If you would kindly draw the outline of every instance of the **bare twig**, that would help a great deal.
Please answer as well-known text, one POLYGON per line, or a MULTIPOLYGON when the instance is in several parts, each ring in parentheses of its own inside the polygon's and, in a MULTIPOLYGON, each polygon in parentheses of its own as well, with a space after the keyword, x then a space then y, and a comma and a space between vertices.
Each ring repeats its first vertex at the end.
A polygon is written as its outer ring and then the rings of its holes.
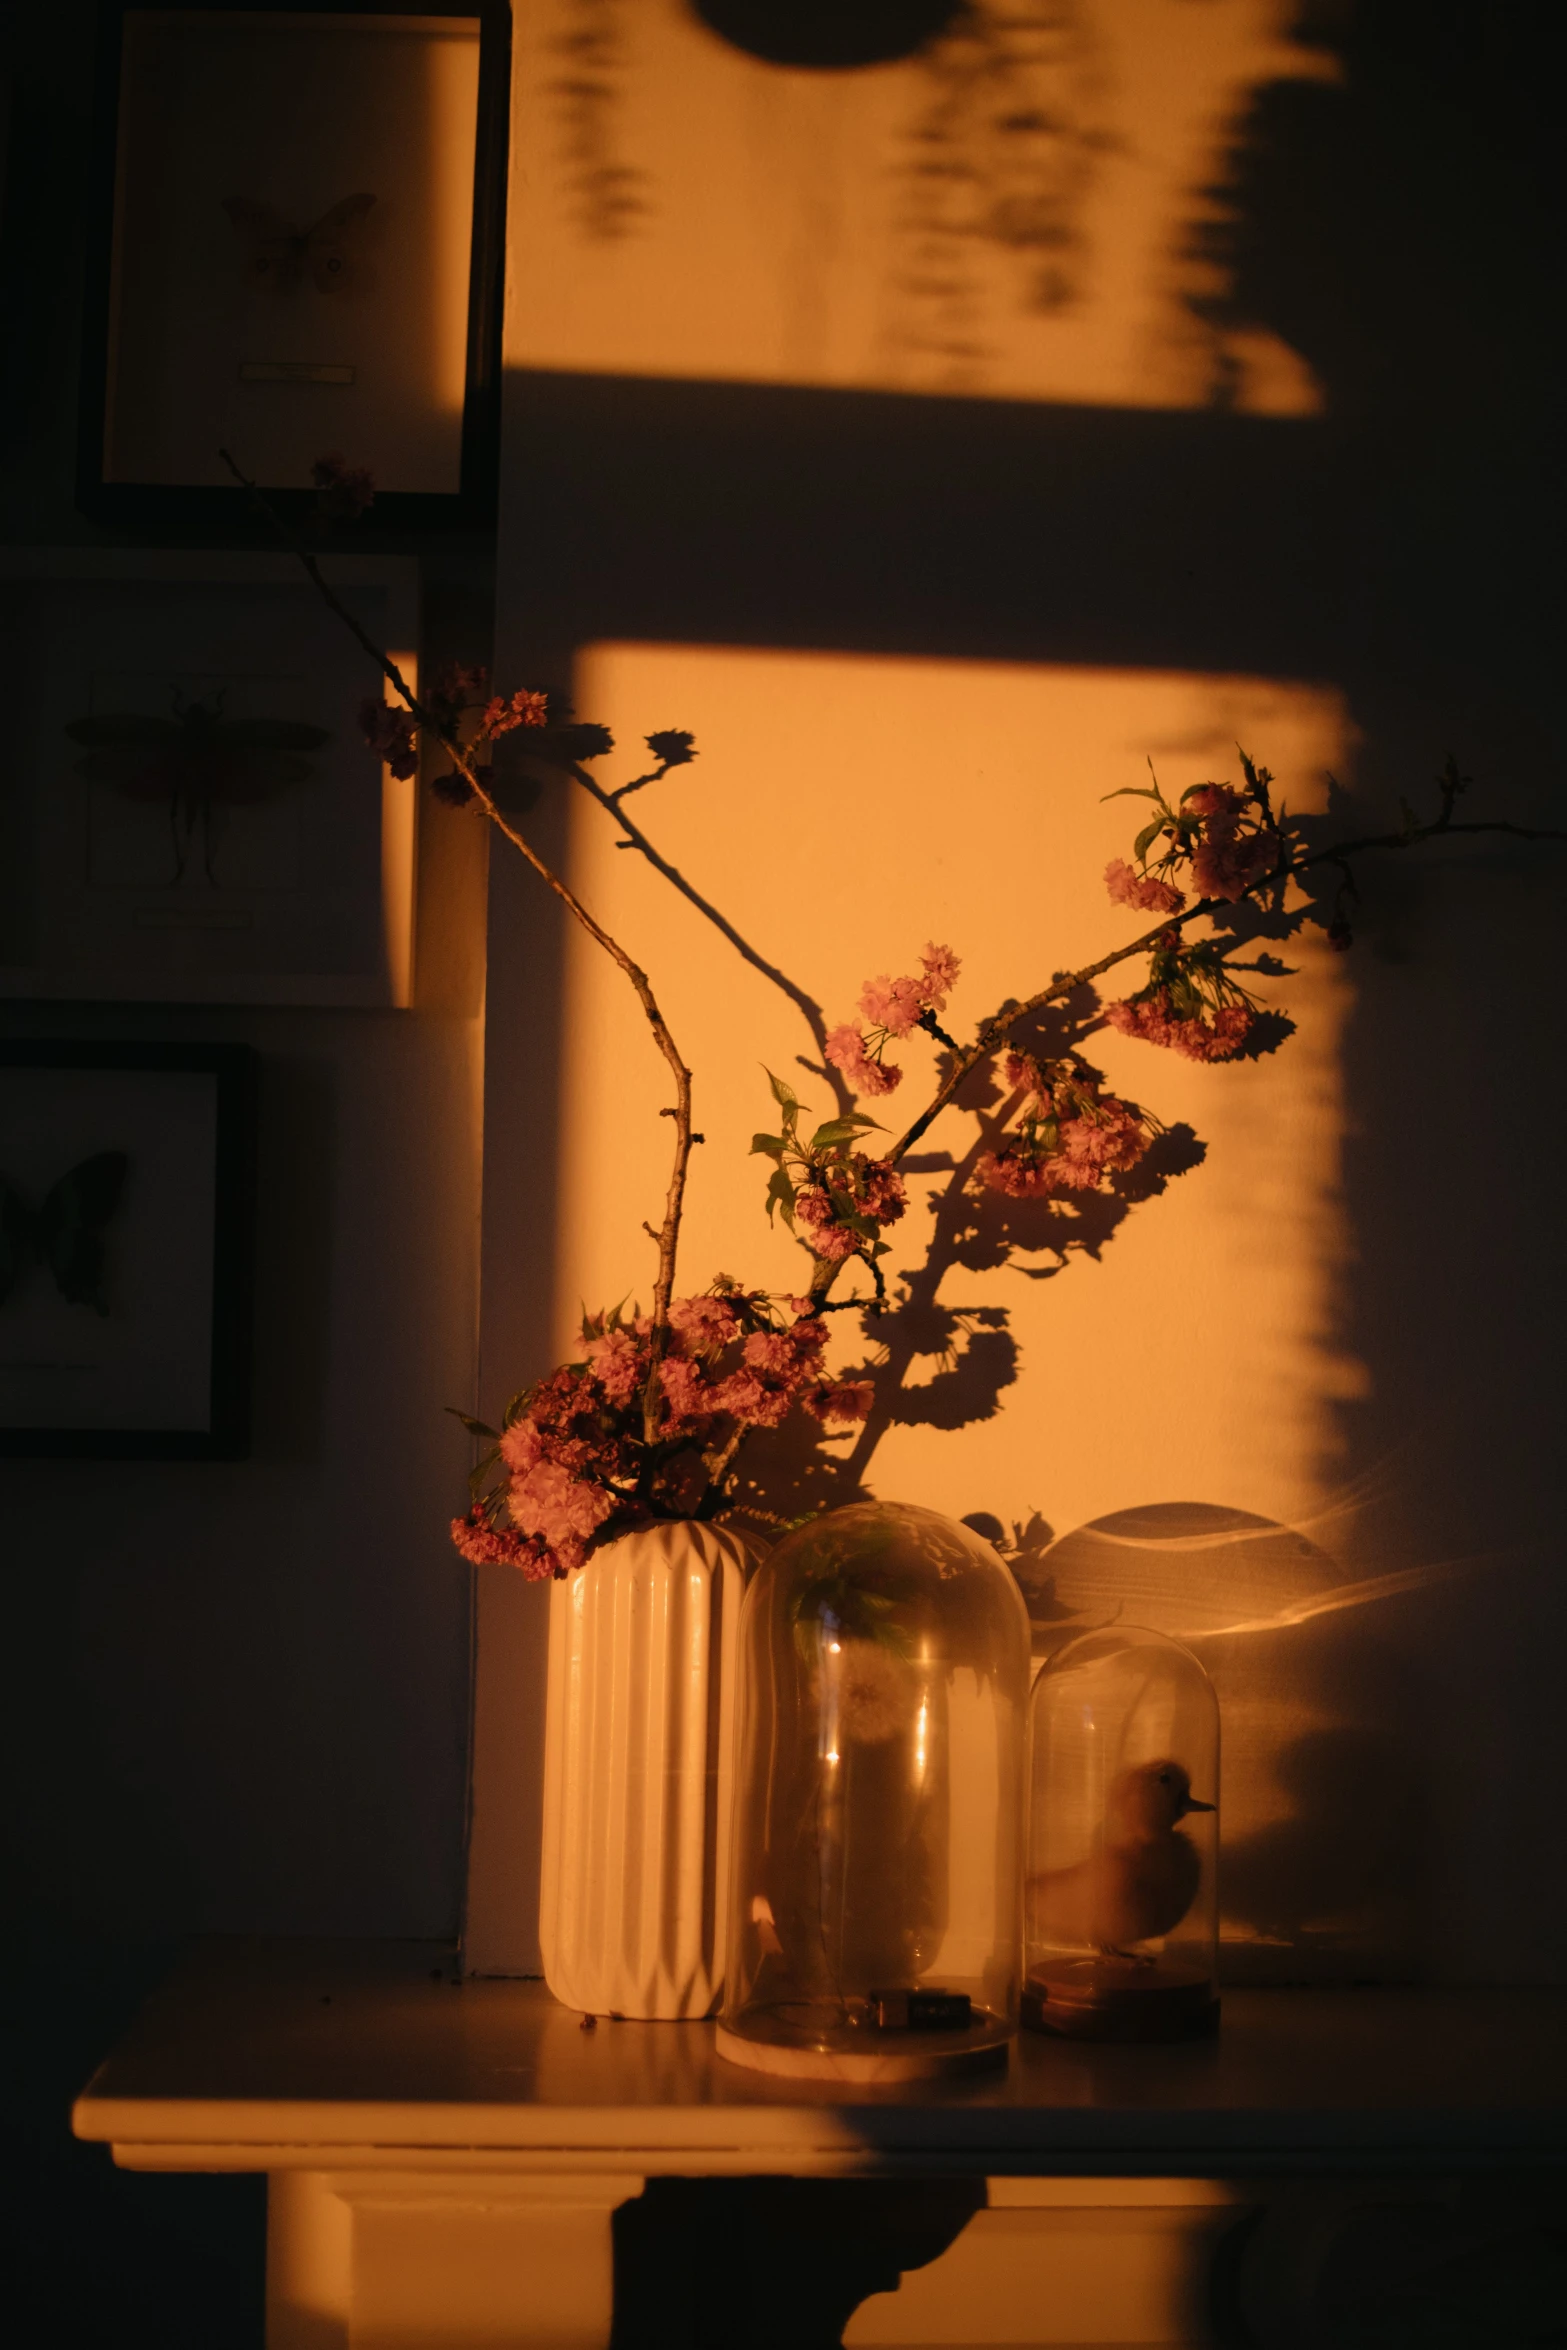
POLYGON ((595 943, 615 962, 633 988, 674 1081, 676 1143, 662 1226, 657 1233, 645 1226, 658 1245, 658 1268, 653 1300, 654 1362, 644 1403, 645 1433, 654 1442, 661 1405, 656 1373, 673 1287, 689 1159, 692 1146, 692 1081, 644 972, 593 916, 520 831, 504 816, 475 763, 452 729, 419 701, 396 665, 372 639, 323 576, 315 557, 298 541, 255 482, 246 476, 226 449, 219 454, 285 546, 294 554, 322 598, 374 661, 419 726, 439 741, 488 820, 514 847, 595 943))
POLYGON ((768 961, 702 893, 662 854, 620 804, 626 792, 659 778, 656 774, 636 779, 636 783, 607 791, 580 762, 566 762, 566 771, 616 823, 623 837, 618 845, 635 849, 678 892, 712 924, 744 960, 784 994, 802 1014, 810 1030, 818 1053, 823 1055, 821 1073, 834 1091, 840 1115, 852 1109, 852 1096, 838 1071, 825 1060, 826 1021, 822 1007, 781 969, 768 961))

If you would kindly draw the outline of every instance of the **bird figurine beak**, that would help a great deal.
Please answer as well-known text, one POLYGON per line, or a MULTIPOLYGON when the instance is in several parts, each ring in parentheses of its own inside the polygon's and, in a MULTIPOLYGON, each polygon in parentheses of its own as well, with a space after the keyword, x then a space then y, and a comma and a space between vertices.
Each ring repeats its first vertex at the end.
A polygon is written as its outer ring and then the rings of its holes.
POLYGON ((1195 1812, 1210 1813, 1216 1811, 1216 1806, 1212 1803, 1202 1801, 1193 1797, 1188 1794, 1184 1799, 1182 1805, 1182 1813, 1195 1812))

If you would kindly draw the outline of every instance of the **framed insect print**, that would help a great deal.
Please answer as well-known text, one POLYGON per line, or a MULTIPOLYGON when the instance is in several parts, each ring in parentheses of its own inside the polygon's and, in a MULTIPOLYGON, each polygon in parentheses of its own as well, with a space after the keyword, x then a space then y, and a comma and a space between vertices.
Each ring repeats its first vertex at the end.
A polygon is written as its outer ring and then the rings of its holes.
POLYGON ((223 448, 270 493, 307 497, 311 463, 334 450, 373 473, 377 496, 363 527, 407 528, 480 519, 492 504, 505 168, 509 9, 501 5, 261 10, 214 1, 173 10, 102 0, 99 35, 94 258, 88 292, 79 496, 88 513, 147 535, 176 525, 249 535, 255 519, 219 453, 223 448))
POLYGON ((244 1046, 0 1041, 0 1455, 242 1458, 248 1442, 255 1055, 244 1046))
MULTIPOLYGON (((0 550, 0 687, 14 716, 0 752, 0 997, 398 1007, 412 1000, 416 784, 393 776, 366 747, 357 722, 360 704, 383 693, 380 675, 287 556, 100 550, 0 550)), ((417 669, 417 567, 409 558, 324 558, 326 575, 372 637, 417 669)))

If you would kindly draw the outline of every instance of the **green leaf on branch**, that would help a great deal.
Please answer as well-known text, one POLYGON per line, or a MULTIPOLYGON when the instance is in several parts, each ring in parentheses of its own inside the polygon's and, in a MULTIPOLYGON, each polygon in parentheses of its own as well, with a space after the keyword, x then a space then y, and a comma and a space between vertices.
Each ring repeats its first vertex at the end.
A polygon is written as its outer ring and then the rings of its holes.
POLYGON ((793 1089, 769 1070, 767 1073, 774 1098, 783 1110, 798 1112, 799 1100, 793 1089))
POLYGON ((1165 820, 1161 815, 1141 830, 1133 843, 1133 856, 1140 862, 1144 859, 1151 844, 1165 830, 1165 820))
POLYGON ((785 1137, 759 1133, 755 1133, 753 1139, 749 1155, 767 1155, 781 1161, 787 1147, 785 1137))
POLYGON ((769 1223, 773 1218, 776 1209, 781 1212, 790 1229, 794 1229, 795 1188, 785 1168, 778 1165, 769 1181, 766 1197, 769 1223))
POLYGON ((816 1131, 807 1147, 811 1154, 850 1142, 861 1132, 869 1130, 882 1130, 876 1120, 857 1114, 852 1114, 824 1122, 816 1131))
POLYGON ((492 1442, 498 1441, 499 1431, 478 1419, 467 1414, 454 1407, 444 1407, 451 1416, 456 1417, 471 1435, 484 1438, 492 1442))

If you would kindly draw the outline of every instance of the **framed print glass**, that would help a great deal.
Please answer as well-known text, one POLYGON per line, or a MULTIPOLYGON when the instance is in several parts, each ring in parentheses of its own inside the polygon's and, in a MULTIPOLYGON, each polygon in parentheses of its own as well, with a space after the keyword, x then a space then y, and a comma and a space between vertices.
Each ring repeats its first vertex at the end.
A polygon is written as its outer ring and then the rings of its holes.
MULTIPOLYGON (((366 747, 357 724, 360 704, 383 693, 378 668, 327 612, 293 560, 278 554, 138 550, 0 550, 0 685, 15 714, 0 755, 0 997, 401 1007, 411 1002, 417 783, 393 776, 366 747)), ((323 558, 325 576, 368 632, 416 678, 418 565, 404 557, 323 558)))
POLYGON ((219 452, 225 448, 267 492, 306 492, 314 460, 339 450, 376 479, 375 521, 403 526, 476 518, 492 491, 509 13, 499 7, 257 10, 217 4, 161 10, 106 0, 100 20, 95 251, 84 361, 80 495, 87 512, 138 530, 180 521, 246 529, 253 519, 219 452))
POLYGON ((0 1454, 239 1459, 248 1446, 255 1055, 245 1046, 0 1041, 0 1454))

